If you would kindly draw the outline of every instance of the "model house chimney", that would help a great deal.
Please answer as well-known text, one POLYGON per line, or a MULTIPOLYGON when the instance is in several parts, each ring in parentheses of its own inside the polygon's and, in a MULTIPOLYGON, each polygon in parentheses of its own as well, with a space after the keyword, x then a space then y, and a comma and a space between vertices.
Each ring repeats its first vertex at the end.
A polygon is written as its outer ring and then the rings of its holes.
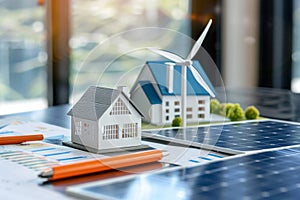
POLYGON ((171 93, 173 93, 173 81, 174 71, 174 67, 175 63, 169 62, 165 63, 166 65, 166 69, 167 73, 165 74, 167 74, 166 81, 166 87, 168 88, 168 92, 171 93))
POLYGON ((118 86, 117 89, 122 92, 129 98, 130 98, 129 88, 126 86, 118 86))

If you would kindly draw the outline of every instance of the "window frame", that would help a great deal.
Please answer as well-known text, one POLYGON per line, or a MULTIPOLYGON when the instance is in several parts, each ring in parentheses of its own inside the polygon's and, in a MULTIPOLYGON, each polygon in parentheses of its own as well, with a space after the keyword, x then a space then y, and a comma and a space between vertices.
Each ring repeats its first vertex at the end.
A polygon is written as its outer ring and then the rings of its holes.
POLYGON ((47 66, 47 94, 48 106, 52 106, 69 103, 70 89, 69 79, 70 63, 70 49, 69 45, 70 33, 70 0, 52 0, 50 1, 46 1, 46 20, 47 28, 46 32, 48 40, 47 41, 47 51, 48 55, 47 66))

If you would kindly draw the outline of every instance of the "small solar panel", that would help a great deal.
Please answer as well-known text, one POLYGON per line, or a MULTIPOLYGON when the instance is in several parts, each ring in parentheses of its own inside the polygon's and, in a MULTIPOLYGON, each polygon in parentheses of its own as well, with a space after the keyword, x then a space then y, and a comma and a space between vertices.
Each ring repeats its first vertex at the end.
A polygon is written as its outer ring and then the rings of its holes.
POLYGON ((259 121, 251 121, 239 122, 221 125, 200 126, 200 127, 181 129, 167 129, 148 131, 143 131, 142 135, 146 138, 148 137, 166 141, 175 142, 192 146, 224 151, 228 153, 235 153, 274 148, 292 146, 300 144, 300 124, 290 122, 274 120, 261 120, 259 121))
POLYGON ((67 192, 76 196, 93 198, 116 199, 178 199, 182 200, 191 199, 241 199, 245 200, 252 199, 298 199, 300 195, 300 148, 292 148, 258 153, 254 154, 247 154, 243 156, 235 156, 228 159, 218 161, 194 167, 182 169, 178 169, 171 171, 145 175, 145 174, 132 177, 127 177, 116 180, 110 180, 85 184, 68 188, 67 192))

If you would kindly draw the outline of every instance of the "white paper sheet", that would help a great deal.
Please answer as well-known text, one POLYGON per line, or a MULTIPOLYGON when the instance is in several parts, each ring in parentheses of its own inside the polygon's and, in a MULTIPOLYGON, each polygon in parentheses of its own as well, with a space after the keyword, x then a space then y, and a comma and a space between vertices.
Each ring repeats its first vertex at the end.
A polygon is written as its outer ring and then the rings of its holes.
POLYGON ((48 200, 58 199, 63 200, 74 199, 69 197, 64 194, 53 191, 43 187, 39 185, 40 180, 37 179, 38 172, 31 170, 16 163, 0 158, 0 164, 1 168, 0 173, 0 182, 1 186, 0 191, 0 195, 1 199, 10 200, 22 199, 23 200, 34 200, 39 199, 48 200))
POLYGON ((228 155, 216 152, 200 149, 192 148, 181 146, 166 145, 157 143, 143 141, 143 143, 147 144, 155 148, 167 151, 170 154, 161 160, 163 162, 170 163, 186 167, 193 166, 206 163, 211 161, 220 159, 228 156, 228 155))
POLYGON ((69 136, 70 134, 70 130, 68 129, 41 122, 32 121, 27 119, 21 118, 4 118, 0 120, 0 138, 1 136, 14 135, 22 135, 38 133, 42 133, 46 139, 53 140, 58 140, 56 139, 62 140, 64 136, 65 137, 69 136))

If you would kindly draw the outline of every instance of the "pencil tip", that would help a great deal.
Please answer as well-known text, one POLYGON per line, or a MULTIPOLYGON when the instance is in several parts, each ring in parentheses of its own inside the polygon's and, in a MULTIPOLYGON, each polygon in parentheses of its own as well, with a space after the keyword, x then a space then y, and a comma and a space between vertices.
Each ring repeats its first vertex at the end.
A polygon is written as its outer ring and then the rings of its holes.
POLYGON ((169 154, 169 152, 167 151, 163 151, 162 153, 163 157, 170 155, 169 154))
POLYGON ((49 169, 47 169, 41 172, 38 176, 42 178, 51 178, 53 175, 53 171, 50 167, 49 169))

